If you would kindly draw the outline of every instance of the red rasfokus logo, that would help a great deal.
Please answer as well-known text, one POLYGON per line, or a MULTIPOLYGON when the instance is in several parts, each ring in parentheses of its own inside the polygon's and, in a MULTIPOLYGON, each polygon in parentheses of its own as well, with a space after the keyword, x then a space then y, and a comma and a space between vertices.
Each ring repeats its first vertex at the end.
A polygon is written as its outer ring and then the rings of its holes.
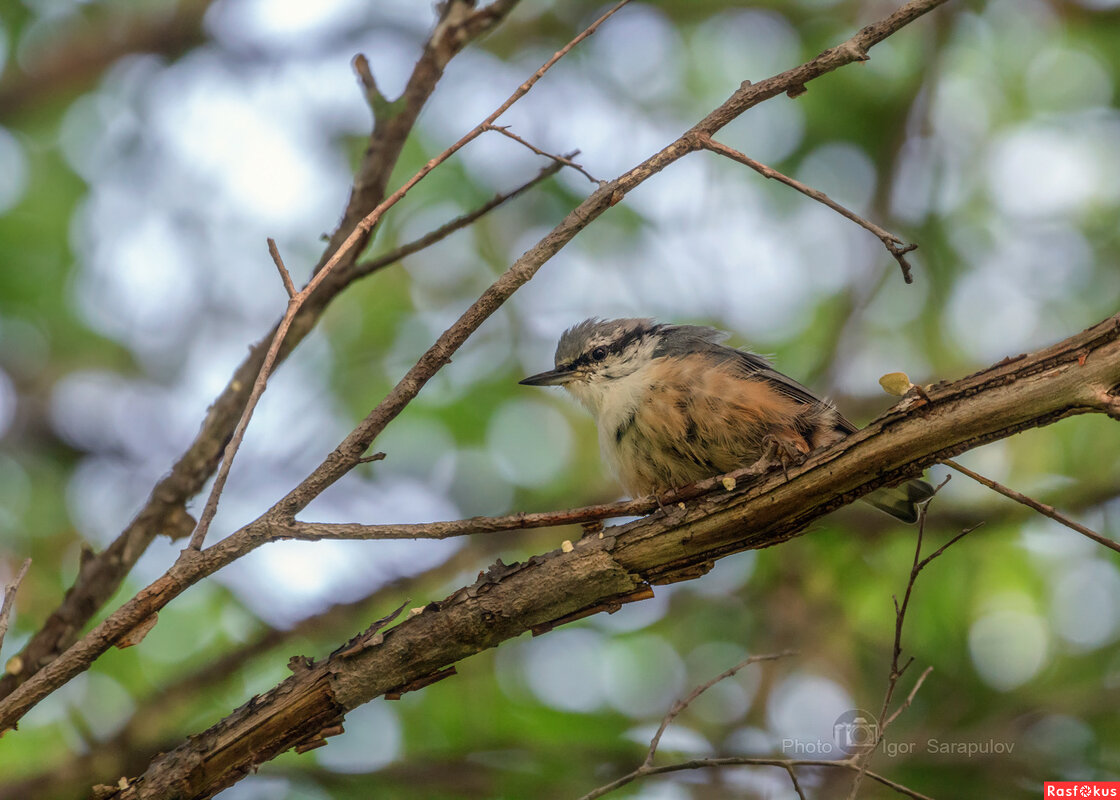
POLYGON ((1120 781, 1062 781, 1060 782, 1045 782, 1044 787, 1044 798, 1120 798, 1120 781))

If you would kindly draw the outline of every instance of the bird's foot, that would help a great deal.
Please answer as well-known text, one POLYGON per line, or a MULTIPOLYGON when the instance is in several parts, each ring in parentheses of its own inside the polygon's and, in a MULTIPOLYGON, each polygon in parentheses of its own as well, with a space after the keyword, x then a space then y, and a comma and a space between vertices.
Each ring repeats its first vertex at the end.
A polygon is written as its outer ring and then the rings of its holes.
POLYGON ((796 443, 786 438, 769 434, 763 440, 763 453, 756 463, 769 471, 780 467, 784 475, 788 481, 788 468, 804 461, 807 453, 801 450, 796 443))

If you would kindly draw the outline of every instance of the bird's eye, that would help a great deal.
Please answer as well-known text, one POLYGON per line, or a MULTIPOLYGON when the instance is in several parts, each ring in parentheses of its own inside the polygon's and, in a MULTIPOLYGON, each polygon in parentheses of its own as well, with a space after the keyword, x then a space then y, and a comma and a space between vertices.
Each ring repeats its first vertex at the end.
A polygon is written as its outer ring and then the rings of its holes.
POLYGON ((605 347, 601 346, 597 347, 591 351, 591 356, 593 360, 597 361, 601 361, 605 359, 608 351, 605 347))

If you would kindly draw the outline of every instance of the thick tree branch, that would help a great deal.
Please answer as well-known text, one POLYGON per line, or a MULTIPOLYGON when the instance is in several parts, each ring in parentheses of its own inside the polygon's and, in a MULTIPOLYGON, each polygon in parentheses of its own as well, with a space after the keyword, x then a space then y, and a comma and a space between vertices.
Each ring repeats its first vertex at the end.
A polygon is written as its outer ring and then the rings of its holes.
POLYGON ((400 603, 402 598, 426 596, 500 551, 498 540, 480 540, 459 548, 444 561, 420 573, 388 580, 362 598, 334 605, 287 628, 266 627, 249 640, 179 676, 139 700, 126 725, 109 738, 88 743, 87 751, 69 757, 34 775, 0 783, 0 800, 22 800, 40 797, 85 797, 91 785, 103 781, 113 782, 122 775, 137 774, 159 753, 175 748, 181 737, 168 738, 181 717, 199 697, 237 685, 261 660, 300 640, 327 642, 342 640, 366 623, 373 612, 400 603))
MULTIPOLYGON (((100 553, 83 558, 77 577, 61 603, 19 653, 20 671, 0 676, 0 698, 5 697, 73 643, 92 617, 117 590, 124 577, 159 534, 177 539, 189 535, 197 524, 184 505, 200 490, 216 469, 224 447, 238 421, 277 329, 273 329, 255 344, 209 409, 195 440, 155 487, 140 511, 113 543, 100 553)), ((449 0, 391 115, 375 125, 343 218, 319 264, 323 264, 358 224, 384 197, 388 179, 419 114, 451 58, 473 40, 489 31, 510 12, 517 0, 499 0, 464 16, 465 0, 449 0)), ((315 326, 328 304, 355 279, 369 273, 356 264, 360 245, 324 281, 295 315, 276 359, 280 363, 315 326)))
MULTIPOLYGON (((371 642, 306 667, 209 730, 152 762, 145 774, 112 796, 127 798, 163 797, 173 788, 182 797, 205 797, 261 762, 337 726, 346 712, 380 695, 416 688, 454 663, 530 630, 540 634, 565 621, 610 608, 648 592, 649 586, 694 578, 709 570, 715 560, 738 551, 775 545, 800 533, 814 520, 870 491, 919 474, 926 467, 961 451, 1072 415, 1100 410, 1093 397, 1101 388, 1120 384, 1120 319, 1120 314, 1037 354, 1008 359, 960 381, 930 387, 927 398, 908 397, 863 430, 789 470, 789 476, 772 474, 762 481, 715 493, 580 540, 575 546, 534 557, 522 564, 492 566, 477 582, 427 606, 371 642)), ((109 638, 133 616, 143 619, 167 593, 178 592, 172 580, 165 577, 106 621, 100 633, 109 638)), ((236 557, 236 548, 268 537, 268 530, 249 528, 203 551, 194 568, 212 571, 236 557)), ((14 696, 0 706, 5 723, 17 709, 14 696)), ((36 680, 44 683, 57 678, 48 667, 36 680)), ((74 648, 96 647, 86 641, 74 648)))

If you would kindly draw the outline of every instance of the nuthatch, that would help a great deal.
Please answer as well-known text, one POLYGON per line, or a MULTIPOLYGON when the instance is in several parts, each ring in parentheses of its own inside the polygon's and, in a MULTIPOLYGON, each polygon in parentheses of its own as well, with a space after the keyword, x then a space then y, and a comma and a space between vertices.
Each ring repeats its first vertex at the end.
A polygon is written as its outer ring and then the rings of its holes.
MULTIPOLYGON (((587 320, 567 330, 560 338, 555 355, 556 368, 521 380, 524 385, 561 385, 597 419, 601 451, 627 491, 635 497, 664 491, 777 456, 784 462, 832 444, 857 430, 833 405, 771 367, 763 357, 719 344, 725 335, 710 327, 659 324, 649 319, 587 320)), ((918 518, 917 505, 931 498, 934 489, 923 480, 911 480, 897 487, 878 489, 861 499, 902 521, 912 523, 918 518)))

